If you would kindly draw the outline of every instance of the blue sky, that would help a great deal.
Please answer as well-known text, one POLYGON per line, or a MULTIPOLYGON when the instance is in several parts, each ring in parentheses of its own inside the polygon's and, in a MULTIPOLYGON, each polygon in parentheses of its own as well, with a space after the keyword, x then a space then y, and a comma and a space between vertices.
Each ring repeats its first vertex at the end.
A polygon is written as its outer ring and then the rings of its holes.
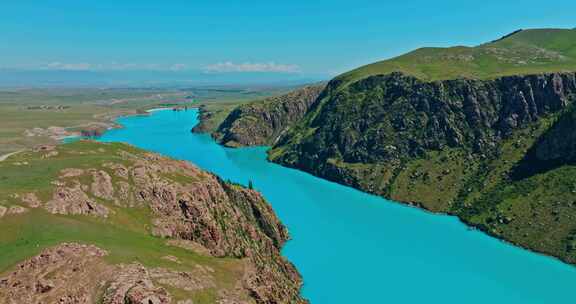
POLYGON ((285 1, 235 0, 189 1, 111 0, 86 1, 74 0, 4 0, 0 5, 0 67, 26 69, 103 70, 148 70, 201 71, 207 73, 242 72, 294 73, 305 75, 333 75, 363 64, 390 57, 421 46, 475 45, 498 37, 519 28, 550 27, 576 28, 576 0, 554 1, 529 0, 439 1, 409 0, 399 1, 335 0, 327 1, 297 0, 285 1))

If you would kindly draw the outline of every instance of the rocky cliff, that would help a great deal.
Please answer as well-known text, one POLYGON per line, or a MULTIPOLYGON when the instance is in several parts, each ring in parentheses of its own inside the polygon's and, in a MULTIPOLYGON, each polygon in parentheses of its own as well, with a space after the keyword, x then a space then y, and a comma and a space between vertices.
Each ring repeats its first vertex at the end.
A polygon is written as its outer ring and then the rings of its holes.
MULTIPOLYGON (((576 151, 575 115, 576 85, 575 29, 536 29, 517 31, 492 42, 473 47, 421 48, 397 57, 364 66, 343 74, 330 81, 302 117, 273 135, 269 128, 262 132, 262 122, 238 108, 223 126, 222 142, 233 145, 273 144, 268 159, 286 166, 300 169, 324 178, 388 198, 434 211, 456 215, 465 222, 490 234, 518 245, 558 257, 567 262, 576 263, 576 151), (243 115, 249 118, 238 124, 238 131, 231 131, 243 115)), ((255 117, 274 117, 270 109, 261 106, 255 117)))
POLYGON ((240 106, 233 110, 220 125, 217 130, 213 135, 218 141, 227 146, 235 147, 240 146, 265 145, 270 145, 275 143, 279 136, 283 134, 289 126, 302 118, 319 95, 323 89, 325 85, 316 85, 302 88, 281 96, 274 97, 240 106))
POLYGON ((437 212, 446 212, 460 216, 463 220, 492 234, 523 246, 557 256, 569 262, 576 262, 576 255, 571 246, 576 226, 571 220, 576 217, 576 191, 571 189, 576 181, 574 163, 573 104, 576 99, 576 73, 557 73, 502 77, 491 80, 456 79, 428 82, 398 72, 385 75, 373 76, 346 85, 337 79, 328 84, 323 96, 302 120, 281 137, 269 154, 272 161, 309 172, 321 177, 399 201, 416 205, 437 212))
POLYGON ((311 170, 330 159, 339 159, 348 163, 373 163, 423 155, 426 151, 439 150, 446 148, 461 148, 473 153, 492 154, 496 152, 498 144, 512 135, 515 130, 525 128, 542 118, 567 108, 576 96, 576 81, 573 73, 505 77, 490 81, 460 79, 431 82, 424 82, 397 72, 387 75, 370 77, 343 88, 338 87, 338 81, 331 83, 327 89, 328 93, 296 131, 286 134, 276 146, 281 147, 288 145, 275 159, 286 164, 293 163, 299 167, 311 170), (303 129, 313 130, 304 137, 300 136, 303 129))
POLYGON ((198 108, 198 117, 199 123, 194 126, 191 131, 191 132, 196 133, 206 133, 210 132, 213 127, 211 124, 211 121, 215 115, 215 114, 207 110, 206 111, 206 106, 203 105, 198 108))
POLYGON ((0 234, 1 247, 4 254, 0 254, 0 270, 9 270, 0 276, 0 303, 132 303, 136 304, 183 303, 305 303, 299 294, 301 279, 295 268, 279 254, 288 237, 287 231, 258 192, 226 182, 185 162, 173 160, 124 145, 82 142, 55 148, 51 147, 19 154, 0 163, 1 179, 11 181, 0 186, 0 207, 15 212, 2 212, 0 228, 6 231, 17 230, 19 236, 0 234), (10 267, 15 261, 26 259, 17 266, 10 267), (45 247, 39 255, 29 256, 45 247), (34 180, 33 190, 26 187, 34 180))

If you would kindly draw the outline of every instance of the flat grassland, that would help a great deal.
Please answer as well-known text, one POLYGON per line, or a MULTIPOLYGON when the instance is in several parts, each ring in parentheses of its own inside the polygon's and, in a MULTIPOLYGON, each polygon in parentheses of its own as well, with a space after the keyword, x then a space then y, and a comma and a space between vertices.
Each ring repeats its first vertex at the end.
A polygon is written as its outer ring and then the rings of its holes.
POLYGON ((187 92, 149 89, 87 89, 0 89, 0 155, 28 148, 40 144, 53 144, 60 138, 74 132, 89 128, 105 128, 112 125, 112 119, 117 116, 137 113, 137 111, 164 104, 168 105, 177 104, 188 101, 187 92))
POLYGON ((114 126, 113 119, 119 116, 141 113, 150 108, 180 106, 202 107, 214 114, 207 120, 207 124, 216 125, 236 106, 242 103, 288 91, 288 87, 201 87, 195 88, 161 89, 149 88, 107 88, 103 89, 93 88, 48 88, 0 89, 0 157, 9 153, 33 147, 40 144, 55 144, 65 136, 92 129, 104 129, 114 126))

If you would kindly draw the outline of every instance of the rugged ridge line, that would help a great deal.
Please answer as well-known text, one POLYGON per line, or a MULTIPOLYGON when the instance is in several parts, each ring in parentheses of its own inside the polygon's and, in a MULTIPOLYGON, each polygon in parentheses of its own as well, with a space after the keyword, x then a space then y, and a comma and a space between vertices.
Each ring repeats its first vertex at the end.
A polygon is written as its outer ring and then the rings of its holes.
MULTIPOLYGON (((557 257, 569 263, 576 263, 576 172, 574 152, 576 145, 573 129, 575 113, 573 104, 576 99, 576 74, 571 72, 508 76, 485 80, 460 78, 447 80, 427 81, 398 72, 372 76, 351 83, 340 77, 330 81, 302 118, 285 129, 269 152, 271 161, 371 193, 433 211, 455 215, 468 224, 499 238, 529 249, 557 257)), ((250 139, 244 139, 244 144, 254 144, 250 139)), ((229 117, 229 121, 236 121, 238 117, 229 117)), ((249 129, 249 123, 242 129, 249 129)))
POLYGON ((400 73, 372 76, 345 86, 337 79, 332 81, 308 115, 283 136, 268 154, 271 160, 285 166, 296 168, 333 181, 401 202, 405 202, 434 211, 457 215, 466 222, 496 236, 527 248, 556 256, 570 263, 576 263, 576 253, 572 245, 576 224, 570 221, 576 214, 572 202, 576 200, 575 191, 565 189, 576 181, 573 164, 574 145, 572 105, 576 99, 576 73, 557 73, 503 77, 492 80, 459 79, 428 82, 400 73), (540 175, 515 173, 534 166, 536 157, 541 161, 554 160, 555 165, 546 167, 540 175), (561 176, 558 170, 565 170, 561 176))
POLYGON ((233 110, 220 125, 217 130, 212 134, 214 138, 222 144, 229 147, 273 145, 277 140, 286 130, 290 126, 295 123, 303 117, 322 91, 325 85, 321 84, 301 88, 284 95, 268 98, 262 101, 258 101, 240 106, 233 110))
MULTIPOLYGON (((576 263, 576 143, 573 129, 576 116, 575 43, 576 31, 567 29, 535 29, 518 31, 492 42, 473 47, 421 48, 397 57, 367 65, 342 74, 331 81, 302 118, 284 130, 269 152, 269 159, 282 165, 303 170, 318 176, 371 193, 433 211, 455 215, 468 224, 499 238, 529 249, 557 257, 569 263, 576 263)), ((251 145, 251 138, 243 141, 251 145)), ((248 123, 242 129, 251 129, 248 123)))
POLYGON ((351 163, 359 162, 368 163, 398 159, 406 155, 416 158, 428 150, 440 150, 446 147, 467 149, 474 153, 493 154, 498 143, 511 136, 514 131, 528 126, 546 115, 556 113, 567 107, 576 96, 576 82, 574 73, 502 77, 493 81, 471 80, 465 79, 427 82, 399 73, 393 73, 388 75, 369 77, 340 90, 336 90, 338 83, 330 83, 328 91, 335 92, 318 103, 314 116, 309 116, 299 129, 284 136, 274 148, 290 146, 273 159, 286 164, 294 164, 301 168, 312 169, 335 157, 351 163), (315 131, 304 138, 295 136, 305 127, 315 131))

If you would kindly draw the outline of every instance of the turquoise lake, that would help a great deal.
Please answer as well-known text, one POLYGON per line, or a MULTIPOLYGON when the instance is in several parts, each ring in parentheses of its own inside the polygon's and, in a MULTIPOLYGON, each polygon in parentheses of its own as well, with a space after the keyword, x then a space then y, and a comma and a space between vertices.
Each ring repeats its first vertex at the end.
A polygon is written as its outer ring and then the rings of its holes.
POLYGON ((361 303, 391 303, 492 304, 503 303, 540 304, 573 303, 575 298, 576 268, 547 257, 512 246, 468 228, 453 217, 431 214, 314 177, 308 174, 266 162, 266 148, 227 149, 218 145, 207 135, 192 134, 190 130, 197 122, 197 111, 191 110, 185 112, 157 111, 148 116, 123 117, 117 121, 125 128, 110 130, 99 139, 106 142, 124 142, 171 157, 189 161, 224 178, 245 184, 252 180, 255 188, 263 193, 289 230, 292 238, 282 252, 298 268, 304 279, 303 295, 314 304, 361 303))

